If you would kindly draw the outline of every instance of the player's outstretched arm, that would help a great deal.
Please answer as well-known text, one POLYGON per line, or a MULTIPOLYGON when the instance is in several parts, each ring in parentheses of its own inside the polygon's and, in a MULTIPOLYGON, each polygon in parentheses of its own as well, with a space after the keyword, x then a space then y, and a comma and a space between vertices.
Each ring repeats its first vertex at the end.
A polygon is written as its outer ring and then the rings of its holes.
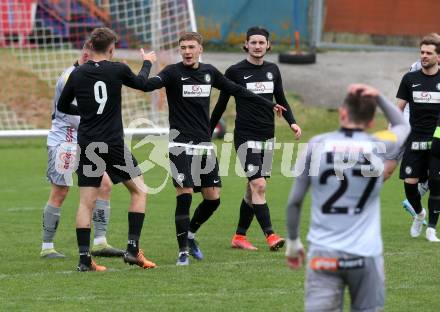
POLYGON ((300 268, 304 262, 305 258, 305 252, 299 236, 299 232, 301 213, 301 209, 303 201, 309 187, 310 183, 309 171, 311 159, 311 145, 309 144, 307 151, 301 154, 297 161, 298 167, 303 163, 305 164, 303 172, 297 177, 295 182, 292 187, 288 200, 286 212, 287 222, 287 228, 288 236, 285 255, 288 266, 294 269, 300 268))
POLYGON ((235 83, 227 78, 223 75, 215 68, 214 75, 214 82, 213 86, 216 88, 229 94, 238 97, 247 98, 253 101, 257 104, 267 105, 272 108, 276 112, 278 116, 282 116, 282 112, 286 110, 283 106, 274 103, 261 96, 258 95, 235 83))
POLYGON ((69 77, 58 100, 57 107, 58 111, 59 111, 66 114, 73 115, 79 115, 79 111, 77 106, 73 104, 72 103, 74 99, 74 90, 73 86, 74 82, 73 83, 74 77, 74 73, 72 73, 69 77))

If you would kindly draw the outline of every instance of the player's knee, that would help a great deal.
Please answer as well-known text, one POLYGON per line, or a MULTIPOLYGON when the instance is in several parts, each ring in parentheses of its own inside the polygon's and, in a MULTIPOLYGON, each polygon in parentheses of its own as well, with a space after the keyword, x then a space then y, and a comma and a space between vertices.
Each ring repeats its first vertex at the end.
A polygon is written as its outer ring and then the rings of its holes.
POLYGON ((69 187, 67 186, 57 186, 53 188, 50 195, 49 202, 52 205, 56 207, 61 207, 64 201, 67 196, 69 189, 69 187))
POLYGON ((419 178, 405 178, 404 180, 404 184, 410 184, 417 185, 419 182, 419 178))
POLYGON ((190 193, 185 193, 178 195, 176 198, 176 207, 175 214, 176 220, 180 218, 182 217, 180 216, 189 216, 189 213, 192 200, 192 194, 190 193))
POLYGON ((110 195, 112 188, 112 184, 110 179, 103 179, 101 183, 99 191, 100 195, 100 196, 104 196, 106 197, 110 196, 110 195))
POLYGON ((259 195, 264 195, 266 191, 266 182, 264 178, 260 178, 251 181, 251 186, 253 193, 257 193, 259 195))

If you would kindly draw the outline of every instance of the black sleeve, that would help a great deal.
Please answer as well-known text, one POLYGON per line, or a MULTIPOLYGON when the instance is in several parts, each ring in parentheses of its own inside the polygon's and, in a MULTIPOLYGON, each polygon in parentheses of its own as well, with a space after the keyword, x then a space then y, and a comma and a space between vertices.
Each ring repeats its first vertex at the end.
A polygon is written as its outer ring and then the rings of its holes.
POLYGON ((74 72, 72 72, 69 76, 69 77, 58 100, 57 107, 58 111, 59 111, 66 114, 73 115, 79 115, 79 111, 77 106, 73 104, 72 103, 75 97, 74 92, 74 72))
POLYGON ((266 99, 266 98, 260 96, 233 82, 220 73, 216 68, 212 67, 213 69, 214 81, 213 86, 218 89, 227 93, 233 96, 238 97, 246 98, 258 104, 268 105, 272 109, 276 104, 266 99))
MULTIPOLYGON (((213 134, 214 130, 218 123, 222 115, 226 109, 230 96, 226 91, 221 91, 217 102, 211 115, 210 122, 211 131, 211 135, 213 134)), ((228 68, 225 73, 225 77, 229 79, 231 78, 231 72, 230 68, 228 68)))
POLYGON ((172 81, 172 78, 170 66, 167 66, 158 74, 154 77, 147 79, 142 89, 143 91, 147 92, 151 91, 165 87, 170 84, 170 81, 172 81))
POLYGON ((408 74, 405 74, 402 79, 396 96, 399 100, 400 99, 404 100, 408 102, 410 101, 411 97, 409 90, 407 80, 408 82, 408 74))
POLYGON ((121 63, 120 63, 123 69, 122 70, 123 74, 122 81, 125 86, 135 89, 142 90, 148 79, 149 74, 152 66, 152 63, 149 61, 143 61, 143 64, 141 69, 137 76, 131 70, 128 65, 121 63))
POLYGON ((282 81, 281 74, 278 67, 276 67, 276 72, 277 72, 274 89, 274 95, 276 103, 282 105, 287 110, 282 112, 284 119, 288 122, 289 126, 293 124, 296 124, 296 121, 293 115, 290 105, 289 105, 285 96, 282 81))

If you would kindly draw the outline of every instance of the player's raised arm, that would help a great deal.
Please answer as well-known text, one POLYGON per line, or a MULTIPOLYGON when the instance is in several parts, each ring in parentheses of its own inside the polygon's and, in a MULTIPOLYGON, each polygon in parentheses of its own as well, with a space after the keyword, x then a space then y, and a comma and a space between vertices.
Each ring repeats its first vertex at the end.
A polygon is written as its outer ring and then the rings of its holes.
POLYGON ((142 88, 142 90, 146 92, 150 92, 163 87, 167 87, 171 82, 172 80, 172 76, 170 68, 170 66, 168 66, 161 70, 157 75, 146 80, 142 88))
POLYGON ((66 114, 75 115, 79 115, 78 107, 72 103, 75 97, 74 93, 73 82, 73 72, 69 77, 63 90, 58 101, 57 106, 58 111, 59 111, 66 114))
POLYGON ((128 66, 129 65, 124 64, 124 69, 123 84, 128 87, 135 89, 142 90, 147 82, 148 78, 152 65, 157 59, 155 52, 151 51, 147 53, 145 53, 144 49, 140 49, 141 56, 143 60, 143 64, 141 69, 137 76, 135 75, 128 66))
POLYGON ((361 96, 368 96, 377 97, 379 106, 384 113, 389 122, 391 126, 390 130, 394 133, 397 139, 396 143, 399 149, 404 143, 410 131, 410 127, 408 123, 405 119, 401 111, 400 111, 389 101, 382 95, 380 94, 378 90, 370 86, 361 84, 353 84, 349 86, 349 93, 355 93, 361 90, 362 91, 361 96))
POLYGON ((275 110, 279 116, 286 110, 283 106, 274 103, 258 95, 235 83, 227 78, 217 70, 215 68, 214 75, 214 81, 213 85, 214 87, 231 95, 244 98, 247 98, 253 101, 257 104, 267 105, 275 110))

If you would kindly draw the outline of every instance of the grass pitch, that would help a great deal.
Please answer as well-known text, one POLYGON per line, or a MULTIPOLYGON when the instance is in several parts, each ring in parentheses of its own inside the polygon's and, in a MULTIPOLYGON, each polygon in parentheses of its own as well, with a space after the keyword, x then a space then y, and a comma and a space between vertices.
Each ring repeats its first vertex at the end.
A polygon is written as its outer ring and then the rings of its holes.
MULTIPOLYGON (((303 311, 303 297, 304 270, 292 271, 285 266, 284 251, 270 252, 255 219, 247 236, 259 249, 256 253, 230 249, 230 240, 236 226, 240 202, 245 188, 245 178, 236 177, 233 165, 228 176, 223 177, 222 201, 218 212, 200 230, 196 237, 206 258, 203 262, 192 261, 189 267, 176 267, 177 245, 175 239, 174 221, 175 195, 170 180, 162 192, 148 197, 148 209, 140 244, 147 256, 158 264, 158 268, 150 270, 127 266, 120 259, 96 258, 97 262, 111 268, 107 273, 76 273, 77 254, 74 219, 78 201, 78 189, 73 186, 62 210, 61 221, 55 241, 56 249, 68 255, 65 260, 40 260, 42 209, 47 200, 50 187, 45 181, 46 151, 44 139, 0 141, 1 164, 0 195, 0 239, 1 243, 0 282, 0 311, 120 311, 127 310, 150 311, 303 311)), ((387 291, 385 311, 438 311, 439 302, 438 291, 440 277, 440 245, 430 244, 422 238, 414 239, 409 238, 410 217, 402 210, 403 186, 395 175, 385 186, 382 193, 382 223, 385 252, 387 291)), ((268 185, 268 198, 274 229, 285 236, 285 205, 293 179, 280 175, 281 154, 278 150, 275 155, 272 177, 268 185)), ((123 248, 126 243, 128 194, 122 186, 115 186, 111 202, 112 210, 107 239, 113 245, 123 248)), ((316 108, 297 107, 296 115, 304 130, 303 142, 317 133, 337 128, 336 113, 316 108)), ((150 186, 163 179, 165 170, 156 166, 145 174, 145 180, 150 186)), ((277 127, 278 142, 292 142, 292 136, 282 120, 277 127)), ((309 221, 309 198, 306 199, 300 235, 304 241, 309 221)), ((150 147, 146 146, 134 151, 140 162, 147 158, 150 147)), ((200 195, 194 195, 191 212, 200 201, 200 195)), ((386 124, 380 118, 379 128, 386 124)))

